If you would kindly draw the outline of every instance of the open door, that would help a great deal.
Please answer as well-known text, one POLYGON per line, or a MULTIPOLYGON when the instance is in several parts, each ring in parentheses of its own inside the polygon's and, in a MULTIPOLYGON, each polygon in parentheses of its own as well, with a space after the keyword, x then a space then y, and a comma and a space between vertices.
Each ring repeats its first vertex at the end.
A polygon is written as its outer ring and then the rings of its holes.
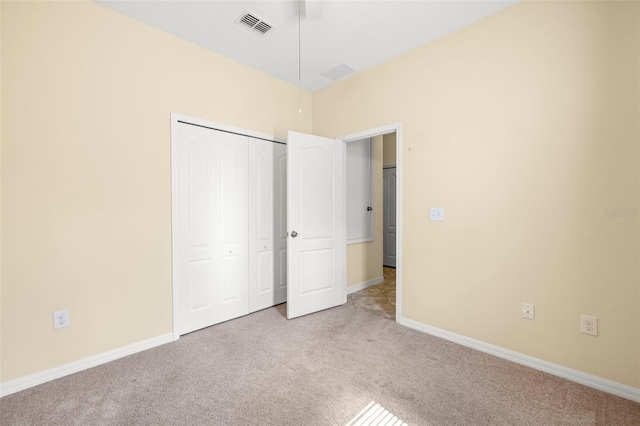
POLYGON ((385 167, 383 170, 383 266, 396 267, 396 166, 391 167, 385 167))
POLYGON ((287 195, 288 249, 287 264, 288 276, 287 299, 287 317, 290 319, 340 305, 344 303, 345 242, 343 216, 344 193, 343 176, 344 172, 343 161, 344 146, 342 141, 289 131, 287 146, 287 195))

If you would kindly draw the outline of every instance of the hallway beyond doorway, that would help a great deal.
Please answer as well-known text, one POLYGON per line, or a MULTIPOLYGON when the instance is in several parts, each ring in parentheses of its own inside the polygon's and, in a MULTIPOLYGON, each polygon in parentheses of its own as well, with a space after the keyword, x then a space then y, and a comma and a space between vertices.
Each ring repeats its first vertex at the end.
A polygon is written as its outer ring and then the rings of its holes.
POLYGON ((396 269, 389 267, 383 267, 384 280, 382 283, 368 287, 367 288, 351 294, 348 297, 348 302, 356 308, 363 310, 375 315, 382 316, 385 318, 395 320, 396 300, 396 269))

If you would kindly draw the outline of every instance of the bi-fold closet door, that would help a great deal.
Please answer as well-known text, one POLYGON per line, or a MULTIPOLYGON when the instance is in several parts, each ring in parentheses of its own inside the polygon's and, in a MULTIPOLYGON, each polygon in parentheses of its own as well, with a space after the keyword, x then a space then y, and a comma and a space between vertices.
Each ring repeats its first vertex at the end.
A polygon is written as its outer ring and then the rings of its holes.
POLYGON ((253 138, 249 138, 249 281, 249 312, 254 312, 287 301, 287 266, 286 173, 286 145, 253 138))
POLYGON ((179 122, 177 136, 175 189, 177 225, 174 230, 174 242, 177 246, 177 274, 179 322, 179 334, 183 334, 286 301, 286 252, 285 190, 286 186, 285 146, 271 142, 179 122))

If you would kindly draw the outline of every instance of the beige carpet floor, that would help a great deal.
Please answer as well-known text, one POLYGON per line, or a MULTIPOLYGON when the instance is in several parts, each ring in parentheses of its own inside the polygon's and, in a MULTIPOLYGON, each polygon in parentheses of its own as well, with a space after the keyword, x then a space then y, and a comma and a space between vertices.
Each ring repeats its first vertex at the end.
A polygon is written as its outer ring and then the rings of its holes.
POLYGON ((373 400, 410 425, 640 425, 640 404, 607 394, 451 343, 401 326, 381 316, 372 315, 347 304, 340 307, 289 321, 283 315, 283 306, 272 308, 190 334, 174 342, 32 388, 0 399, 0 425, 345 425, 373 400))

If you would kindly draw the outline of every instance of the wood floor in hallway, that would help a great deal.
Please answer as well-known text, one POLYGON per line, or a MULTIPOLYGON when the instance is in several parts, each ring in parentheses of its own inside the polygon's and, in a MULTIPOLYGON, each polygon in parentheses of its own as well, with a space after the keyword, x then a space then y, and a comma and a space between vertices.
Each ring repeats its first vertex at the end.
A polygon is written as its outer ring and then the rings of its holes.
POLYGON ((389 267, 383 267, 384 280, 382 283, 368 287, 365 289, 353 293, 348 296, 348 303, 352 304, 355 308, 363 310, 375 315, 381 316, 385 318, 395 320, 396 292, 396 269, 389 267))

